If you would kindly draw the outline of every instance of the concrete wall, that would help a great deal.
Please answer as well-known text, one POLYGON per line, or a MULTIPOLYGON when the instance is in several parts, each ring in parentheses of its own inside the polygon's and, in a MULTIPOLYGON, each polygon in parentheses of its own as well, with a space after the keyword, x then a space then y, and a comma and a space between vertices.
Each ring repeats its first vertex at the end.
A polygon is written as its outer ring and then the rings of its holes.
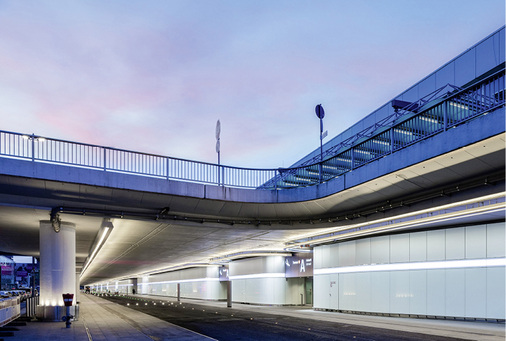
POLYGON ((317 247, 314 251, 315 266, 314 285, 314 308, 325 309, 390 314, 399 314, 474 318, 505 319, 505 223, 496 223, 386 236, 376 237, 317 247))
POLYGON ((232 283, 232 302, 244 303, 274 305, 296 305, 301 303, 300 294, 304 294, 304 283, 303 279, 285 279, 284 257, 280 256, 272 256, 268 257, 260 257, 234 261, 229 264, 229 276, 232 283))

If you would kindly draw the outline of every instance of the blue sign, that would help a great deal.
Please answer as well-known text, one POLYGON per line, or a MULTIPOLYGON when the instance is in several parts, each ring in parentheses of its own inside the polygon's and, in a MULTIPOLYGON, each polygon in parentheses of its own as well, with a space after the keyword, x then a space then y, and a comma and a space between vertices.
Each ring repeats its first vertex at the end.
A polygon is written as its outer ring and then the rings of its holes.
POLYGON ((300 254, 295 256, 287 257, 285 259, 285 278, 304 277, 309 277, 313 276, 313 253, 308 253, 306 254, 300 254))

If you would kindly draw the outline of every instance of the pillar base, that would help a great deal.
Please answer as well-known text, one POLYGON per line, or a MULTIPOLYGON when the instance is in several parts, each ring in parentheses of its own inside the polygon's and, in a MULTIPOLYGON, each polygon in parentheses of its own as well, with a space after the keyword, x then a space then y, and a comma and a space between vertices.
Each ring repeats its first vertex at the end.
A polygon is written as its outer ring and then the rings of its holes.
MULTIPOLYGON (((36 307, 36 317, 40 320, 49 322, 50 321, 57 322, 55 321, 61 322, 63 316, 66 316, 66 306, 40 306, 40 305, 36 307)), ((79 306, 75 305, 70 307, 70 314, 74 316, 73 320, 77 322, 79 315, 79 306)))

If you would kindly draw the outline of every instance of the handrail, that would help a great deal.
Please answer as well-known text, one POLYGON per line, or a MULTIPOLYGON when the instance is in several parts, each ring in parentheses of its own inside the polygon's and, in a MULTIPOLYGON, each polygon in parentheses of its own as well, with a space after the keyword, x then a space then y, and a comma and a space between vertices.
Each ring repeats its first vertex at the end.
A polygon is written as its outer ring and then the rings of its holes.
POLYGON ((454 90, 436 98, 446 86, 417 101, 417 111, 407 107, 396 110, 395 114, 387 117, 347 139, 346 143, 331 147, 333 154, 322 162, 315 162, 290 168, 255 169, 229 166, 190 160, 71 141, 5 131, 0 131, 0 157, 6 157, 48 163, 93 169, 108 172, 117 172, 173 180, 240 188, 277 189, 311 186, 330 180, 363 165, 460 124, 504 105, 504 69, 465 89, 450 86, 454 90))

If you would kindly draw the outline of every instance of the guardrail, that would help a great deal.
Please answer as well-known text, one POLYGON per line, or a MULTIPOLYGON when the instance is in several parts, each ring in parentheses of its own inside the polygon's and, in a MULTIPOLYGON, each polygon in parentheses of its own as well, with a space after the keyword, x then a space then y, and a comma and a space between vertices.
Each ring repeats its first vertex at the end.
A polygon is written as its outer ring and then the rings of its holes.
POLYGON ((329 180, 436 134, 495 109, 504 105, 504 68, 496 73, 463 90, 452 86, 453 91, 431 100, 417 102, 396 110, 395 114, 381 125, 377 124, 357 134, 338 150, 332 146, 333 154, 322 162, 318 162, 291 168, 262 169, 242 168, 188 160, 94 145, 5 131, 0 131, 0 156, 27 160, 94 169, 109 172, 116 172, 174 180, 241 188, 276 189, 310 186, 329 180))
POLYGON ((12 297, 10 298, 0 299, 0 327, 1 327, 16 319, 20 316, 20 297, 12 297))

